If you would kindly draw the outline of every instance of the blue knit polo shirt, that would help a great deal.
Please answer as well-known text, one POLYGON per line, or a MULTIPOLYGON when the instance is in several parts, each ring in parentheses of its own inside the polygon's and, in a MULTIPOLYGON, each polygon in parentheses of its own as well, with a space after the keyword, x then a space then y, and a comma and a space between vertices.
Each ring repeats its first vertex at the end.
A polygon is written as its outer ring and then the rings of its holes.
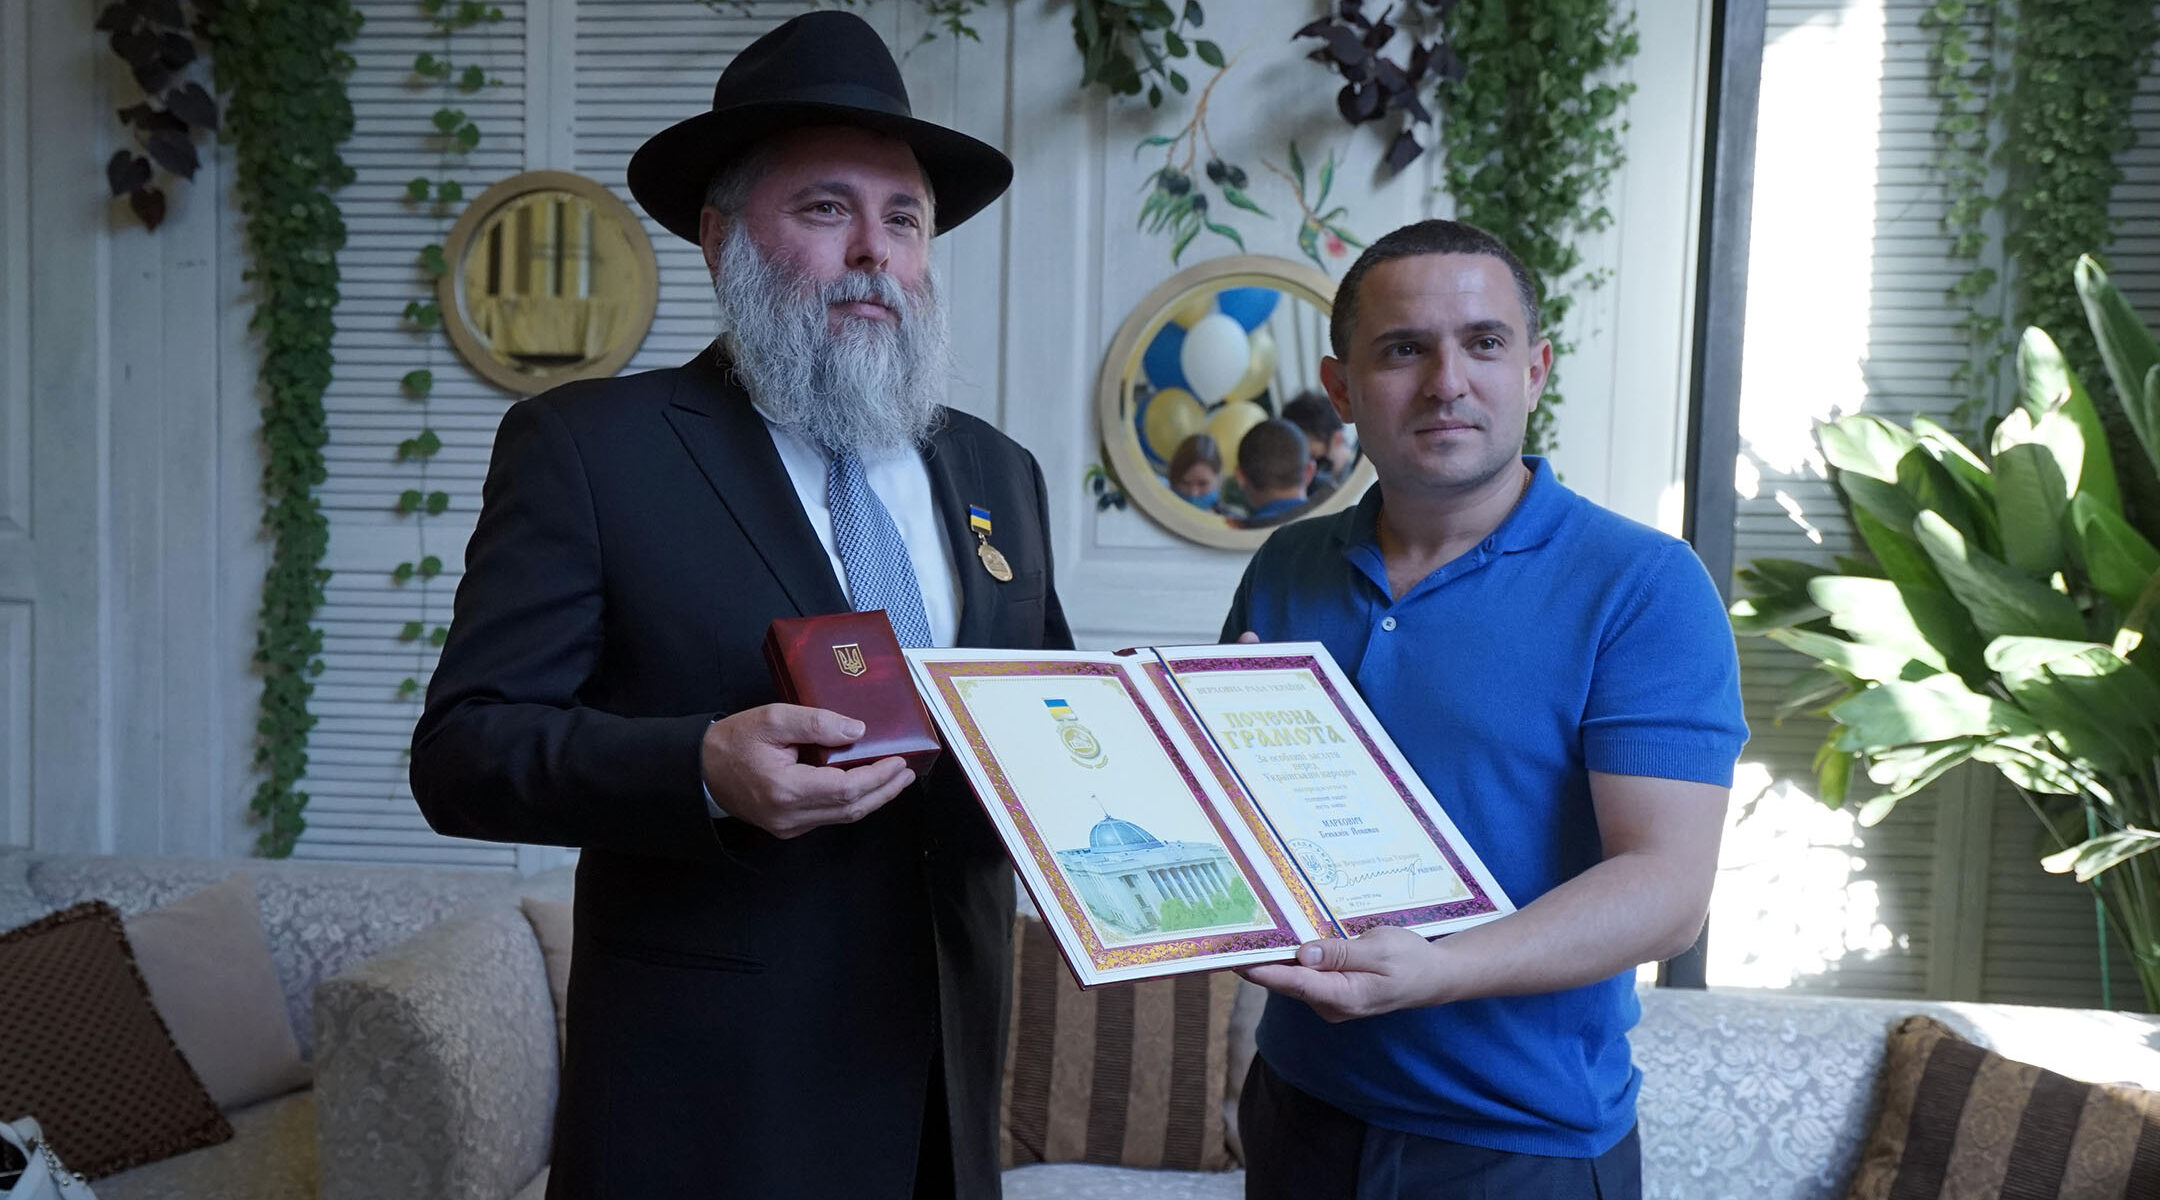
MULTIPOLYGON (((1586 774, 1595 771, 1729 786, 1745 736, 1734 641, 1718 594, 1687 544, 1599 507, 1560 485, 1543 458, 1526 457, 1535 474, 1516 510, 1484 541, 1391 601, 1375 527, 1381 492, 1374 487, 1355 508, 1279 529, 1251 561, 1222 632, 1226 641, 1249 629, 1263 640, 1323 641, 1417 771, 1518 908, 1597 863, 1602 855, 1586 774)), ((1577 1158, 1603 1154, 1632 1128, 1639 1079, 1625 1037, 1640 1015, 1629 971, 1600 982, 1558 993, 1474 1000, 1328 1025, 1303 1003, 1272 995, 1258 1033, 1259 1051, 1281 1076, 1309 1094, 1380 1127, 1505 1151, 1577 1158)))

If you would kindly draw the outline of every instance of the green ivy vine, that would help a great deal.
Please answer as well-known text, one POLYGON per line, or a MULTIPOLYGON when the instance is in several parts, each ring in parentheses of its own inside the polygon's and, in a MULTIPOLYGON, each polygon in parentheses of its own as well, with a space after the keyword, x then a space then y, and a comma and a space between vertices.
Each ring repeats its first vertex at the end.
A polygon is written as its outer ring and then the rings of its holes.
POLYGON ((502 9, 478 0, 419 0, 419 7, 443 41, 440 54, 422 51, 411 66, 415 85, 440 87, 444 102, 430 117, 428 136, 438 152, 437 175, 410 179, 404 198, 408 206, 425 207, 438 223, 438 239, 421 247, 414 262, 425 293, 405 306, 401 320, 425 342, 427 364, 406 373, 400 380, 401 393, 421 410, 420 431, 398 443, 396 460, 416 467, 415 485, 401 490, 392 507, 397 515, 412 520, 416 547, 414 558, 399 563, 391 572, 392 582, 403 589, 417 580, 419 617, 403 622, 395 636, 415 649, 414 672, 398 683, 399 698, 418 701, 430 654, 446 642, 448 627, 436 621, 431 587, 443 568, 441 557, 428 551, 427 524, 448 510, 449 494, 431 485, 428 466, 443 444, 428 420, 434 378, 431 368, 443 321, 435 286, 451 269, 441 239, 464 196, 464 186, 450 175, 482 141, 481 131, 464 110, 455 107, 459 99, 498 83, 478 63, 459 64, 453 51, 457 33, 503 20, 502 9))
MULTIPOLYGON (((2114 238, 2108 202, 2122 175, 2114 157, 2136 142, 2129 114, 2137 86, 2150 61, 2157 28, 2151 0, 2022 0, 2018 7, 2009 93, 2005 101, 2005 251, 2014 263, 2015 327, 2038 326, 2053 335, 2072 368, 2096 390, 2106 389, 2107 378, 2073 281, 2074 266, 2081 255, 2103 251, 2114 238)), ((2109 430, 2117 448, 2136 444, 2125 428, 2109 430)), ((2119 405, 2101 404, 2103 419, 2119 416, 2119 405)))
POLYGON ((347 0, 288 0, 282 4, 224 4, 210 23, 216 83, 228 95, 222 138, 235 149, 235 194, 246 223, 253 267, 245 274, 257 294, 251 327, 263 340, 264 525, 273 545, 264 583, 254 658, 264 677, 254 765, 267 773, 250 800, 250 816, 262 826, 255 849, 266 857, 287 857, 303 828, 307 796, 296 787, 307 771, 313 677, 321 671, 322 634, 313 624, 330 573, 321 567, 329 530, 313 491, 326 478, 322 448, 327 438, 322 399, 332 375, 333 311, 340 295, 336 253, 345 243, 345 226, 331 194, 354 178, 338 152, 355 122, 344 84, 355 62, 343 48, 359 31, 362 18, 347 0))
POLYGON ((1967 358, 1952 372, 1951 383, 1966 394, 1953 416, 1962 426, 1994 408, 1995 374, 2008 350, 1997 292, 1999 273, 1982 261, 1990 239, 1984 221, 1997 200, 1989 187, 1992 123, 1997 112, 1995 55, 1998 40, 2008 33, 2007 0, 1939 0, 1921 16, 1921 27, 1933 33, 1928 49, 1930 78, 1940 106, 1933 131, 1937 148, 1935 163, 1946 201, 1941 227, 1951 240, 1949 255, 1963 270, 1946 295, 1963 312, 1955 326, 1967 340, 1967 358))
MULTIPOLYGON (((1437 84, 1444 113, 1439 135, 1447 157, 1446 183, 1460 218, 1495 234, 1517 253, 1537 281, 1545 331, 1553 340, 1557 360, 1570 348, 1559 333, 1575 298, 1558 287, 1582 262, 1576 238, 1609 227, 1614 217, 1602 201, 1614 171, 1624 162, 1622 110, 1635 85, 1610 81, 1639 49, 1634 19, 1616 0, 1545 0, 1530 6, 1511 0, 1459 0, 1444 18, 1447 43, 1468 69, 1437 84)), ((1554 446, 1554 412, 1563 397, 1550 381, 1531 418, 1525 443, 1530 453, 1548 453, 1554 446)), ((1601 285, 1603 272, 1581 281, 1586 289, 1601 285)))

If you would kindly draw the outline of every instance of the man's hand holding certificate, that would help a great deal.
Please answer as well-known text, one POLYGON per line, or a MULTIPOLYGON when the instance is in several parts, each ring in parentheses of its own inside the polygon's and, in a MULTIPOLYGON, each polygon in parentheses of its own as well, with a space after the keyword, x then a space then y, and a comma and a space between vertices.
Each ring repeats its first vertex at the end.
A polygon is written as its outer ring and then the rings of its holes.
POLYGON ((1424 938, 1487 922, 1513 908, 1322 646, 1314 642, 1140 650, 1123 654, 907 650, 919 691, 1007 845, 1023 880, 1083 985, 1293 960, 1302 943, 1393 926, 1424 938))

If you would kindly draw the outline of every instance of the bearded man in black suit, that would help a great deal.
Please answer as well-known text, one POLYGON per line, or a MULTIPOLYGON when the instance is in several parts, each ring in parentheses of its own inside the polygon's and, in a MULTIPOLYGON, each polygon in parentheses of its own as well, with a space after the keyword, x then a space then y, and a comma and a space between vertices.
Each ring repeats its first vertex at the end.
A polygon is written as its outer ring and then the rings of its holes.
POLYGON ((702 246, 728 334, 682 368, 564 386, 515 406, 501 425, 450 633, 414 738, 411 783, 432 826, 450 835, 580 847, 567 1034, 550 1197, 994 1197, 1013 891, 1002 847, 950 759, 921 781, 897 758, 848 770, 804 765, 801 747, 848 745, 861 731, 850 715, 777 703, 759 645, 772 618, 883 607, 905 643, 1034 649, 1071 646, 1052 581, 1045 486, 1032 456, 992 427, 939 404, 949 375, 944 312, 929 271, 930 242, 1002 194, 1012 167, 993 147, 911 117, 891 53, 858 17, 819 11, 789 22, 742 52, 721 76, 712 110, 655 135, 630 163, 631 192, 661 225, 702 246))

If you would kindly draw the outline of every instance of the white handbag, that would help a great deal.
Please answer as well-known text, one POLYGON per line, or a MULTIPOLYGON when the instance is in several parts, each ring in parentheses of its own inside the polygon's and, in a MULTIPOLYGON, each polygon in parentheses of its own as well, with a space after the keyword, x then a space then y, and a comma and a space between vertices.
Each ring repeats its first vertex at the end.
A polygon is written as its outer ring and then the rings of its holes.
POLYGON ((95 1200, 94 1193, 80 1175, 69 1171, 45 1141, 38 1123, 28 1116, 12 1122, 0 1121, 0 1142, 13 1147, 27 1162, 26 1168, 0 1196, 6 1200, 95 1200))

